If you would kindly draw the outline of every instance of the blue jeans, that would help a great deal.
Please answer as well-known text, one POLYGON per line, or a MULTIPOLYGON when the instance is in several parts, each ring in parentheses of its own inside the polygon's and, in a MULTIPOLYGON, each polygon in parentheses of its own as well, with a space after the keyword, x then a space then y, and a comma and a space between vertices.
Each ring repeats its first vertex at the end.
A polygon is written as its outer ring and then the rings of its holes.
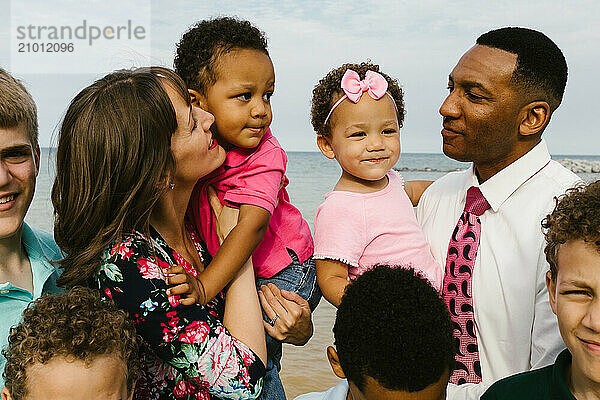
MULTIPOLYGON (((296 292, 303 298, 308 301, 311 311, 315 309, 321 298, 321 292, 317 283, 315 263, 312 257, 301 264, 296 254, 292 251, 288 249, 293 262, 278 273, 269 278, 256 278, 257 289, 269 283, 273 283, 280 289, 296 292)), ((263 389, 259 398, 262 400, 286 400, 285 392, 279 376, 279 370, 281 369, 282 343, 266 334, 267 358, 266 374, 264 380, 263 389)), ((263 318, 266 322, 270 320, 263 310, 263 318)))

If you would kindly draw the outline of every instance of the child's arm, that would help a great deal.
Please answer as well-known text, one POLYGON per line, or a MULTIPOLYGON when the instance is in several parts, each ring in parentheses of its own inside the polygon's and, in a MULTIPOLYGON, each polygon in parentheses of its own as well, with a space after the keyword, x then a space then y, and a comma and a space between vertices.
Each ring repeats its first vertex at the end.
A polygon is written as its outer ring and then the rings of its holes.
POLYGON ((421 197, 423 193, 434 181, 427 181, 415 180, 413 181, 407 181, 404 186, 406 192, 412 202, 413 206, 417 206, 421 197))
MULTIPOLYGON (((198 277, 204 290, 204 298, 198 302, 203 305, 207 303, 223 289, 233 278, 250 257, 264 236, 270 220, 270 213, 266 210, 257 206, 242 204, 239 210, 239 215, 237 224, 226 237, 212 261, 198 277)), ((230 207, 226 206, 225 209, 230 207)))
POLYGON ((315 259, 317 274, 317 280, 323 296, 333 305, 338 308, 339 306, 346 287, 349 283, 348 278, 348 265, 341 262, 329 259, 315 259))

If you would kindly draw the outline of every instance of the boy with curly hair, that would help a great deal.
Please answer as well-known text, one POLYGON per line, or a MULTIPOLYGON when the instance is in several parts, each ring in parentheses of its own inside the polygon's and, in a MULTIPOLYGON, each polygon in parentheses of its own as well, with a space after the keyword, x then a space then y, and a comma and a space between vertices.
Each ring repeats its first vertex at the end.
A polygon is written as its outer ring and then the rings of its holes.
POLYGON ((543 222, 547 244, 544 251, 550 268, 546 276, 550 305, 557 317, 560 333, 567 348, 558 355, 554 364, 543 368, 511 376, 493 384, 481 398, 485 400, 496 399, 579 399, 600 398, 600 304, 599 300, 600 296, 600 180, 585 186, 579 186, 569 190, 565 195, 560 198, 553 212, 547 216, 543 222))
POLYGON ((337 311, 334 327, 334 346, 327 347, 327 355, 333 371, 339 377, 344 379, 336 386, 325 392, 316 392, 299 396, 295 400, 344 400, 348 399, 393 400, 445 400, 446 387, 454 365, 454 342, 448 309, 438 293, 425 278, 413 269, 377 266, 357 277, 347 288, 337 311))
POLYGON ((138 342, 134 327, 124 312, 118 310, 112 302, 103 301, 95 292, 85 288, 74 288, 68 293, 44 296, 36 300, 25 310, 22 322, 11 329, 8 346, 3 352, 7 360, 4 372, 5 386, 1 392, 1 400, 52 400, 56 399, 117 400, 132 399, 138 367, 138 342))

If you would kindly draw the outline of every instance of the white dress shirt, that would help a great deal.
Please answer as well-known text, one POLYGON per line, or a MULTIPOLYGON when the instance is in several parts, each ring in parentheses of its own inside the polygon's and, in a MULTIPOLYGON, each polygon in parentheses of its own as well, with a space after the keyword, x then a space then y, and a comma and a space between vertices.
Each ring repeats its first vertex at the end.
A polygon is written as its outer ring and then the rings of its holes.
POLYGON ((449 240, 465 205, 466 192, 470 186, 478 186, 491 206, 481 217, 481 234, 472 281, 474 313, 482 375, 482 384, 448 385, 448 399, 478 399, 488 386, 497 380, 516 373, 552 364, 560 351, 565 347, 558 331, 556 318, 549 305, 544 276, 549 269, 544 252, 545 242, 541 226, 542 219, 553 210, 556 196, 560 196, 569 188, 581 182, 577 176, 551 159, 543 140, 530 151, 480 185, 472 167, 464 171, 450 173, 436 181, 424 192, 417 209, 417 216, 436 260, 445 268, 449 240))
POLYGON ((349 387, 347 380, 343 379, 335 386, 326 391, 322 392, 313 392, 301 395, 295 398, 294 400, 346 400, 348 395, 349 387))

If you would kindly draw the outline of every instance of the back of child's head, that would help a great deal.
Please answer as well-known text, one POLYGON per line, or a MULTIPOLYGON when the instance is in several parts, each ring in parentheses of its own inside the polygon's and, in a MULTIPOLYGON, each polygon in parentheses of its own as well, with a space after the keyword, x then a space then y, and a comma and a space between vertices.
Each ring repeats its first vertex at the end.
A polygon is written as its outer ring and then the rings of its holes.
POLYGON ((545 250, 546 258, 550 266, 551 279, 556 279, 558 268, 558 253, 561 245, 574 240, 581 240, 592 246, 595 246, 600 253, 600 180, 586 185, 580 185, 568 190, 566 194, 557 199, 555 209, 543 220, 542 225, 545 229, 546 245, 545 250))
POLYGON ((344 94, 341 85, 342 78, 348 69, 357 72, 361 80, 365 78, 367 71, 377 72, 382 75, 387 82, 388 86, 387 90, 394 101, 396 106, 398 122, 398 126, 402 128, 405 112, 404 107, 403 92, 397 81, 381 71, 379 65, 368 62, 364 62, 359 64, 345 64, 331 71, 323 78, 318 83, 313 90, 311 113, 311 122, 315 131, 318 135, 327 136, 331 135, 331 119, 330 117, 325 125, 327 117, 336 101, 340 99, 344 94))
POLYGON ((361 275, 348 286, 338 309, 333 330, 337 355, 345 376, 362 391, 367 377, 371 377, 388 390, 415 392, 420 391, 449 375, 453 370, 455 349, 451 322, 447 307, 437 292, 426 279, 412 269, 379 266, 361 275))
POLYGON ((24 312, 22 322, 11 329, 8 341, 8 347, 2 352, 7 359, 4 372, 5 384, 13 400, 26 399, 34 383, 28 379, 28 369, 36 365, 43 365, 58 357, 66 359, 83 361, 87 365, 100 356, 115 356, 122 361, 127 381, 127 387, 129 391, 133 390, 138 368, 138 341, 134 327, 124 311, 118 310, 112 301, 103 301, 96 292, 89 289, 77 287, 64 294, 46 295, 32 302, 24 312))
POLYGON ((204 94, 207 88, 217 81, 219 72, 219 58, 224 55, 236 49, 245 49, 261 51, 268 55, 267 40, 264 33, 247 21, 231 17, 220 17, 214 19, 204 20, 199 22, 185 33, 178 44, 174 65, 176 73, 181 76, 189 88, 204 94))

